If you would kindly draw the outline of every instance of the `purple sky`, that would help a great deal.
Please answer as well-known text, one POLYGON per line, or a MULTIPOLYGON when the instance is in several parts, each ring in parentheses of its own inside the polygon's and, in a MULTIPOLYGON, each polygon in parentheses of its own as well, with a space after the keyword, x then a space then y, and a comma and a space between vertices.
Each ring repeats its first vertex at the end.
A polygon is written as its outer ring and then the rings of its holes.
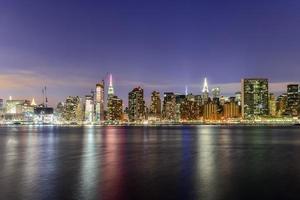
POLYGON ((8 99, 9 94, 17 98, 32 97, 40 98, 43 85, 47 85, 50 100, 53 105, 69 95, 87 95, 95 84, 109 73, 113 74, 116 94, 127 102, 127 93, 135 86, 140 85, 145 88, 145 95, 149 97, 151 90, 183 92, 187 84, 191 92, 200 93, 204 76, 208 77, 209 85, 220 86, 224 94, 232 93, 239 89, 239 80, 244 77, 268 77, 272 83, 271 88, 276 92, 283 90, 286 82, 298 82, 300 73, 300 0, 253 0, 249 1, 237 0, 230 1, 218 0, 196 1, 170 0, 132 1, 122 0, 96 1, 32 0, 28 1, 0 0, 0 98, 8 99))

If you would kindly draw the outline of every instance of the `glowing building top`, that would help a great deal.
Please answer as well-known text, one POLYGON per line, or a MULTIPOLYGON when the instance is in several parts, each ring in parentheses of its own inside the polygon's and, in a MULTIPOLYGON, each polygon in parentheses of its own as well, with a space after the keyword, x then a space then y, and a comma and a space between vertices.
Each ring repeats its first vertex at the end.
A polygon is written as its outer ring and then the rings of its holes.
POLYGON ((204 79, 204 83, 202 92, 205 93, 209 93, 208 84, 207 83, 207 79, 206 76, 204 79))
POLYGON ((33 98, 31 102, 31 106, 36 106, 38 104, 35 103, 35 99, 33 98))
POLYGON ((114 91, 112 79, 112 74, 110 74, 109 78, 109 82, 108 95, 109 97, 114 96, 114 91))

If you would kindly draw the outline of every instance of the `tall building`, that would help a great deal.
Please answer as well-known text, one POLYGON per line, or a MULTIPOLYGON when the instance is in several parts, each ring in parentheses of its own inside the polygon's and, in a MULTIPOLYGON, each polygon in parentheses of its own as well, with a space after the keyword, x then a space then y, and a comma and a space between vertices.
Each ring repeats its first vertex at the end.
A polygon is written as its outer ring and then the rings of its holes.
POLYGON ((180 108, 180 120, 182 121, 186 121, 199 120, 200 118, 200 105, 194 100, 196 99, 186 97, 182 103, 181 101, 180 108))
POLYGON ((108 101, 107 112, 107 120, 111 122, 116 121, 121 121, 123 117, 123 101, 119 98, 116 96, 110 96, 108 101))
POLYGON ((114 95, 114 90, 113 85, 112 74, 110 74, 109 79, 108 95, 108 99, 110 97, 113 97, 114 95))
POLYGON ((140 87, 136 87, 138 88, 135 88, 129 93, 128 98, 128 117, 130 122, 141 122, 145 120, 145 108, 144 93, 143 89, 140 87))
POLYGON ((96 84, 96 90, 95 111, 95 119, 96 123, 101 123, 99 122, 104 121, 104 88, 105 84, 103 79, 102 82, 96 84))
POLYGON ((240 106, 237 103, 237 102, 231 100, 231 101, 225 103, 223 107, 223 116, 225 119, 240 118, 241 116, 240 106))
POLYGON ((203 104, 204 104, 208 103, 209 99, 209 92, 208 85, 206 77, 205 76, 204 83, 202 91, 202 94, 203 98, 202 96, 203 104))
POLYGON ((241 92, 236 92, 235 95, 235 101, 239 104, 237 105, 241 106, 241 92))
POLYGON ((269 96, 268 87, 268 79, 259 78, 255 78, 251 79, 252 78, 248 79, 242 79, 242 96, 241 100, 242 110, 242 117, 246 119, 252 119, 256 117, 267 116, 269 113, 269 107, 268 103, 269 101, 268 94, 269 96))
POLYGON ((0 99, 0 109, 3 109, 4 107, 4 100, 2 99, 0 99))
POLYGON ((212 97, 215 98, 220 98, 220 88, 218 87, 214 87, 216 88, 212 88, 211 93, 212 93, 212 97))
POLYGON ((151 95, 151 99, 149 113, 149 120, 158 121, 161 119, 161 102, 160 93, 156 91, 153 91, 151 95))
POLYGON ((64 120, 68 122, 82 122, 84 118, 84 114, 83 109, 82 102, 79 96, 70 96, 66 98, 62 115, 64 120))
POLYGON ((300 106, 299 86, 298 84, 290 84, 288 85, 287 86, 287 106, 286 111, 288 115, 293 116, 299 116, 299 106, 300 106))
POLYGON ((90 123, 92 123, 94 119, 94 99, 93 95, 86 95, 85 98, 85 122, 90 123))
POLYGON ((165 94, 164 92, 163 108, 163 112, 162 110, 163 115, 163 119, 169 121, 176 121, 176 97, 174 93, 170 92, 166 92, 165 94))
POLYGON ((204 105, 204 111, 203 116, 204 120, 215 120, 219 119, 218 109, 218 105, 216 103, 212 102, 209 102, 204 105))
POLYGON ((274 94, 272 93, 270 93, 269 96, 269 115, 273 117, 276 116, 276 99, 274 94))
POLYGON ((186 95, 180 94, 175 94, 176 104, 176 121, 180 121, 182 117, 181 116, 181 105, 186 99, 188 95, 186 92, 186 95))
POLYGON ((280 116, 278 117, 286 115, 287 101, 287 94, 285 93, 279 96, 278 97, 276 103, 276 110, 277 116, 280 116))

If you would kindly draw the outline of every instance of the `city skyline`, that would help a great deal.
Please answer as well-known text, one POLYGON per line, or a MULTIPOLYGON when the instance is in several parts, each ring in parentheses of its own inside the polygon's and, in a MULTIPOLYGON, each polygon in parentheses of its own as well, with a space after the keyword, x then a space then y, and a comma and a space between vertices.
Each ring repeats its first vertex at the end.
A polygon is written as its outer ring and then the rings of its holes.
MULTIPOLYGON (((235 92, 241 92, 241 82, 228 83, 218 84, 211 84, 207 77, 203 77, 203 80, 198 83, 181 85, 177 84, 171 85, 164 85, 144 83, 142 82, 140 83, 133 80, 125 86, 130 89, 127 91, 121 89, 126 87, 121 83, 113 79, 115 92, 122 99, 127 99, 129 91, 137 87, 142 87, 145 91, 145 100, 148 105, 150 102, 151 94, 153 91, 157 91, 161 93, 168 92, 173 92, 179 94, 186 94, 186 92, 194 94, 203 94, 203 85, 205 81, 208 85, 209 91, 210 94, 212 88, 219 88, 222 96, 234 96, 235 92), (172 91, 174 88, 179 90, 172 91)), ((91 85, 90 87, 86 86, 84 91, 83 88, 78 88, 78 90, 72 93, 65 93, 59 98, 55 97, 51 92, 51 86, 47 85, 48 94, 47 95, 50 107, 56 107, 57 103, 64 101, 68 96, 76 96, 83 97, 88 94, 90 90, 95 90, 95 85, 97 82, 93 83, 88 83, 85 85, 91 85)), ((299 82, 278 82, 272 83, 268 78, 269 82, 269 90, 277 96, 287 92, 286 85, 293 84, 299 84, 299 82)), ((30 99, 34 98, 37 103, 43 103, 43 91, 44 87, 42 84, 40 89, 39 87, 40 92, 41 93, 35 96, 30 94, 26 94, 25 96, 13 95, 12 96, 13 92, 8 91, 8 96, 1 96, 2 99, 9 99, 11 96, 15 99, 30 99)), ((106 78, 98 81, 99 82, 105 81, 104 94, 105 102, 108 96, 109 86, 112 79, 112 74, 107 72, 106 78)), ((260 77, 244 77, 240 79, 240 81, 244 78, 262 78, 260 77)), ((127 101, 125 101, 125 105, 127 106, 127 101)), ((63 90, 63 88, 59 88, 63 90)))
POLYGON ((194 1, 185 2, 181 1, 160 1, 142 2, 130 1, 126 3, 118 1, 85 3, 81 2, 73 2, 71 6, 68 1, 62 1, 58 4, 51 2, 30 1, 31 3, 13 0, 3 2, 0 11, 0 80, 1 98, 7 98, 11 96, 30 99, 35 96, 38 101, 43 86, 48 86, 49 103, 65 100, 66 94, 83 96, 93 87, 94 83, 99 82, 110 73, 114 74, 116 92, 120 98, 125 99, 128 91, 139 85, 144 88, 148 100, 152 90, 180 92, 184 93, 186 84, 194 94, 201 90, 203 77, 207 77, 210 85, 220 86, 225 94, 234 92, 239 86, 240 78, 247 77, 265 77, 275 84, 273 91, 277 93, 285 92, 285 84, 299 82, 298 76, 300 72, 299 63, 300 40, 298 36, 300 32, 298 24, 300 17, 299 11, 300 3, 295 1, 291 2, 280 0, 271 2, 257 0, 249 2, 232 1, 228 2, 194 1))

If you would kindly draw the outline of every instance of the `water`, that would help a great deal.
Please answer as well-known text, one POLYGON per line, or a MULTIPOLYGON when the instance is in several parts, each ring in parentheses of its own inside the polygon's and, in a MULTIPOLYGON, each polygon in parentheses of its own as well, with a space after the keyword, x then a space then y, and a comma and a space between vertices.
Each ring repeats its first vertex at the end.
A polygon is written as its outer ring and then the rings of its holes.
POLYGON ((41 199, 185 199, 300 199, 300 127, 234 127, 194 126, 190 127, 122 127, 92 128, 86 127, 78 128, 56 127, 0 127, 0 199, 26 199, 30 200, 41 199))

